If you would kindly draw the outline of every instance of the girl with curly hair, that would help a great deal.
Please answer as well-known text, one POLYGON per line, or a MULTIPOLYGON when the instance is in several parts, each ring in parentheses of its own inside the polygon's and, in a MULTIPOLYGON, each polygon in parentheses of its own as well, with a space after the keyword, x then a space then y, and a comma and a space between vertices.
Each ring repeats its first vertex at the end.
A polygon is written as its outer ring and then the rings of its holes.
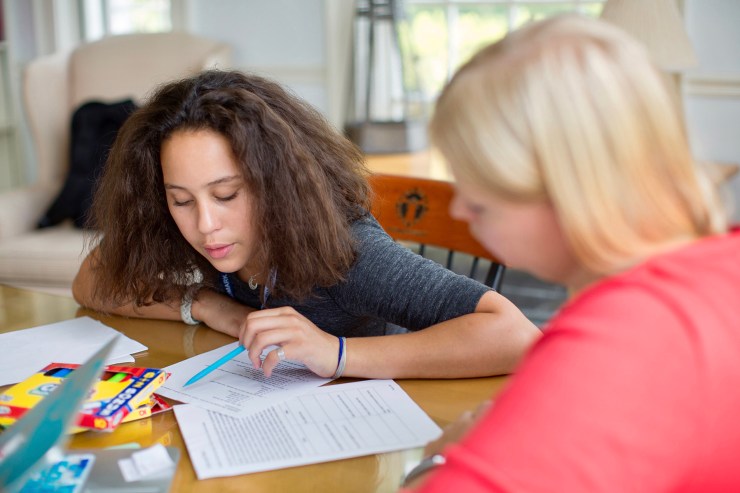
POLYGON ((261 365, 268 377, 282 357, 302 362, 318 375, 383 378, 466 377, 508 373, 539 332, 508 300, 474 280, 455 274, 393 242, 369 213, 370 195, 362 154, 308 105, 267 79, 232 71, 209 71, 161 86, 121 127, 95 194, 91 220, 97 246, 85 260, 72 286, 75 299, 83 306, 120 315, 200 322, 240 339, 256 368, 261 365), (281 346, 260 362, 260 353, 271 345, 281 346))

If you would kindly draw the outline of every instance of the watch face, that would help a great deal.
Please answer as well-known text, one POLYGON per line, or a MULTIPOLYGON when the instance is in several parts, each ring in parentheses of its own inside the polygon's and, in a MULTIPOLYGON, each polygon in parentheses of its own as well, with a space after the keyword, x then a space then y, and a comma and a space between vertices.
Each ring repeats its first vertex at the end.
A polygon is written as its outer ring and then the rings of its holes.
POLYGON ((415 467, 408 473, 404 480, 404 485, 408 485, 412 481, 434 468, 441 465, 445 464, 446 460, 444 456, 440 454, 434 454, 434 455, 426 457, 415 467))

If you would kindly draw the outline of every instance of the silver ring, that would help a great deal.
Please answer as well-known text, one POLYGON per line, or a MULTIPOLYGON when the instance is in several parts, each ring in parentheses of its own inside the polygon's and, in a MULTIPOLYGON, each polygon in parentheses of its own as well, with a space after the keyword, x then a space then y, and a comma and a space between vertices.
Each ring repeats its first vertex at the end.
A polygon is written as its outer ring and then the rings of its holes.
POLYGON ((277 350, 277 355, 280 361, 284 361, 286 359, 285 356, 284 349, 281 347, 280 346, 277 350))

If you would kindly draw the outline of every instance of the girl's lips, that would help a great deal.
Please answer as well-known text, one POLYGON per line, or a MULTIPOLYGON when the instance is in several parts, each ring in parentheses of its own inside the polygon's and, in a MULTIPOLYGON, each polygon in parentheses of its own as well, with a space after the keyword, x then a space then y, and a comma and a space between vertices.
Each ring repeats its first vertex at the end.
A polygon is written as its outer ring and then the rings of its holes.
POLYGON ((213 259, 219 259, 223 258, 228 255, 233 248, 233 244, 229 245, 214 247, 204 247, 209 256, 213 259))

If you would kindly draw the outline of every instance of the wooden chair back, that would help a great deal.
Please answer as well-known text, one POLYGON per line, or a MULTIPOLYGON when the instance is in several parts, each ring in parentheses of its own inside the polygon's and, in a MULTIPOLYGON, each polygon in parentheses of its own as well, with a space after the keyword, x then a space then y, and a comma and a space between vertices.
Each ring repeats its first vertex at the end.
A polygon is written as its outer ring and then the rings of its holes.
POLYGON ((451 183, 444 181, 397 175, 383 174, 372 174, 369 179, 374 195, 372 206, 372 212, 386 232, 396 241, 409 242, 419 245, 418 253, 425 255, 427 245, 441 248, 447 251, 447 260, 443 263, 448 269, 452 269, 455 253, 464 253, 472 256, 472 264, 468 275, 475 278, 482 258, 491 262, 483 282, 498 291, 503 278, 505 267, 499 260, 485 249, 470 233, 466 223, 452 218, 449 213, 449 206, 454 194, 454 189, 451 183))

